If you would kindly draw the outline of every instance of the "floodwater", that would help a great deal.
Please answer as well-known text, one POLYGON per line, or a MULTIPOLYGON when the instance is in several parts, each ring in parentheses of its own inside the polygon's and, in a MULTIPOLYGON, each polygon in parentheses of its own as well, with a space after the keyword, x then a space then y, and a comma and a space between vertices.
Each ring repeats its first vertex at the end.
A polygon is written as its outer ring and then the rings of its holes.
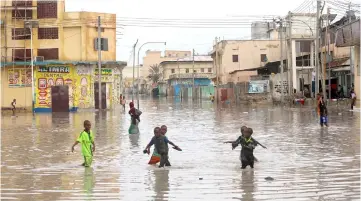
POLYGON ((297 201, 328 200, 344 201, 360 200, 360 113, 339 109, 329 113, 330 128, 320 128, 317 122, 317 118, 311 108, 251 107, 233 107, 226 105, 217 107, 208 101, 195 103, 163 98, 140 101, 142 113, 140 125, 141 135, 128 135, 130 117, 119 108, 101 113, 89 111, 80 112, 73 114, 38 114, 33 117, 31 114, 20 114, 16 119, 4 115, 2 119, 1 160, 1 199, 6 200, 127 200, 131 201, 156 200, 218 200, 266 201, 271 200, 293 200, 297 201), (163 170, 147 164, 150 156, 141 153, 152 136, 153 127, 167 124, 169 139, 181 147, 183 151, 170 150, 170 160, 172 167, 163 170), (223 141, 234 140, 240 135, 239 129, 242 125, 251 126, 254 131, 253 137, 269 148, 256 147, 255 155, 258 159, 254 169, 241 170, 239 158, 240 148, 231 151, 231 144, 222 144, 223 141), (91 120, 96 137, 96 150, 92 169, 79 166, 83 161, 79 145, 73 154, 70 149, 77 136, 83 129, 82 124, 84 120, 91 120), (274 181, 266 181, 265 177, 273 177, 274 181))

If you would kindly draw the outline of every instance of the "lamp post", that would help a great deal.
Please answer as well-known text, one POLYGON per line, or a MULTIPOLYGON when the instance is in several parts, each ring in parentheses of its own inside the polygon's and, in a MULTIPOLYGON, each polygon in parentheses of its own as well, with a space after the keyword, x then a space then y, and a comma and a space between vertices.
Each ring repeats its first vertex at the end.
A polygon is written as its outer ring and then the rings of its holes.
POLYGON ((31 58, 31 65, 32 85, 32 104, 33 114, 35 111, 35 87, 34 70, 34 66, 33 49, 33 34, 32 30, 33 28, 37 28, 39 25, 39 21, 35 20, 27 20, 25 21, 24 22, 24 26, 25 28, 29 28, 30 30, 31 42, 30 40, 31 58))
POLYGON ((137 77, 138 81, 137 82, 137 107, 139 110, 139 69, 140 71, 139 66, 140 68, 139 61, 139 57, 140 51, 143 46, 147 44, 162 44, 166 45, 166 42, 147 42, 145 43, 144 43, 139 47, 137 57, 137 67, 138 65, 137 77))

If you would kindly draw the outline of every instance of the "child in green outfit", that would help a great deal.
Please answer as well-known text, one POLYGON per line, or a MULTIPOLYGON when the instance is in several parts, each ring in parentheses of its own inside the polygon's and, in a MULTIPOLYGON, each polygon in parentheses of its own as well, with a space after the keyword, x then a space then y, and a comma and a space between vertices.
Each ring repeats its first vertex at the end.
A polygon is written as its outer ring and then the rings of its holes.
POLYGON ((93 153, 95 150, 94 136, 92 131, 89 129, 91 129, 91 125, 90 121, 86 120, 84 122, 84 131, 81 132, 78 138, 72 147, 72 152, 74 152, 74 147, 79 143, 81 143, 82 149, 82 154, 84 157, 84 162, 81 166, 90 167, 92 163, 93 153))

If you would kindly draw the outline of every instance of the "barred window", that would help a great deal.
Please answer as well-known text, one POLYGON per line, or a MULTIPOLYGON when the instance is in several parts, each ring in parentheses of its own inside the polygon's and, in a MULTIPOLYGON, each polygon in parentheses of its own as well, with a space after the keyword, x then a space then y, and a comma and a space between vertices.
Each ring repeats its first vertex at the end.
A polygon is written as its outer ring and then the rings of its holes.
POLYGON ((32 0, 28 0, 22 1, 13 0, 12 2, 12 6, 17 7, 31 7, 32 5, 32 0))
POLYGON ((13 55, 13 59, 11 60, 16 61, 30 61, 31 59, 31 49, 13 49, 12 53, 13 55))
POLYGON ((44 60, 58 60, 59 58, 58 54, 59 56, 58 48, 52 48, 48 49, 38 49, 38 56, 43 56, 44 58, 44 60))
POLYGON ((38 31, 38 39, 58 39, 58 28, 39 28, 38 31))
POLYGON ((57 18, 57 1, 38 1, 37 12, 37 17, 38 19, 51 18, 57 18))
POLYGON ((12 18, 15 19, 32 19, 32 10, 21 10, 15 9, 17 10, 12 10, 12 18))
POLYGON ((31 39, 31 34, 30 29, 26 28, 13 28, 12 31, 12 40, 27 40, 31 39))

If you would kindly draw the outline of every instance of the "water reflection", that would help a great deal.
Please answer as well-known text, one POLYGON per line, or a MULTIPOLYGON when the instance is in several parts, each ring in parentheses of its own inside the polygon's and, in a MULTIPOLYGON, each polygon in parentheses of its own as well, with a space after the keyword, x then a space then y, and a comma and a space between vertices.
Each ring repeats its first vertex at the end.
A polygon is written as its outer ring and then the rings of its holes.
POLYGON ((256 185, 254 179, 254 170, 245 170, 240 174, 242 174, 241 181, 241 189, 243 189, 242 199, 240 200, 254 201, 255 185, 256 185))
POLYGON ((169 184, 169 174, 170 170, 165 169, 159 169, 161 170, 157 170, 153 171, 153 177, 155 178, 154 189, 154 190, 156 194, 154 198, 155 201, 159 201, 168 200, 169 184))
POLYGON ((93 190, 95 186, 95 177, 94 172, 92 167, 86 167, 88 168, 84 168, 84 175, 83 180, 84 186, 84 190, 86 193, 87 200, 93 200, 93 190))

